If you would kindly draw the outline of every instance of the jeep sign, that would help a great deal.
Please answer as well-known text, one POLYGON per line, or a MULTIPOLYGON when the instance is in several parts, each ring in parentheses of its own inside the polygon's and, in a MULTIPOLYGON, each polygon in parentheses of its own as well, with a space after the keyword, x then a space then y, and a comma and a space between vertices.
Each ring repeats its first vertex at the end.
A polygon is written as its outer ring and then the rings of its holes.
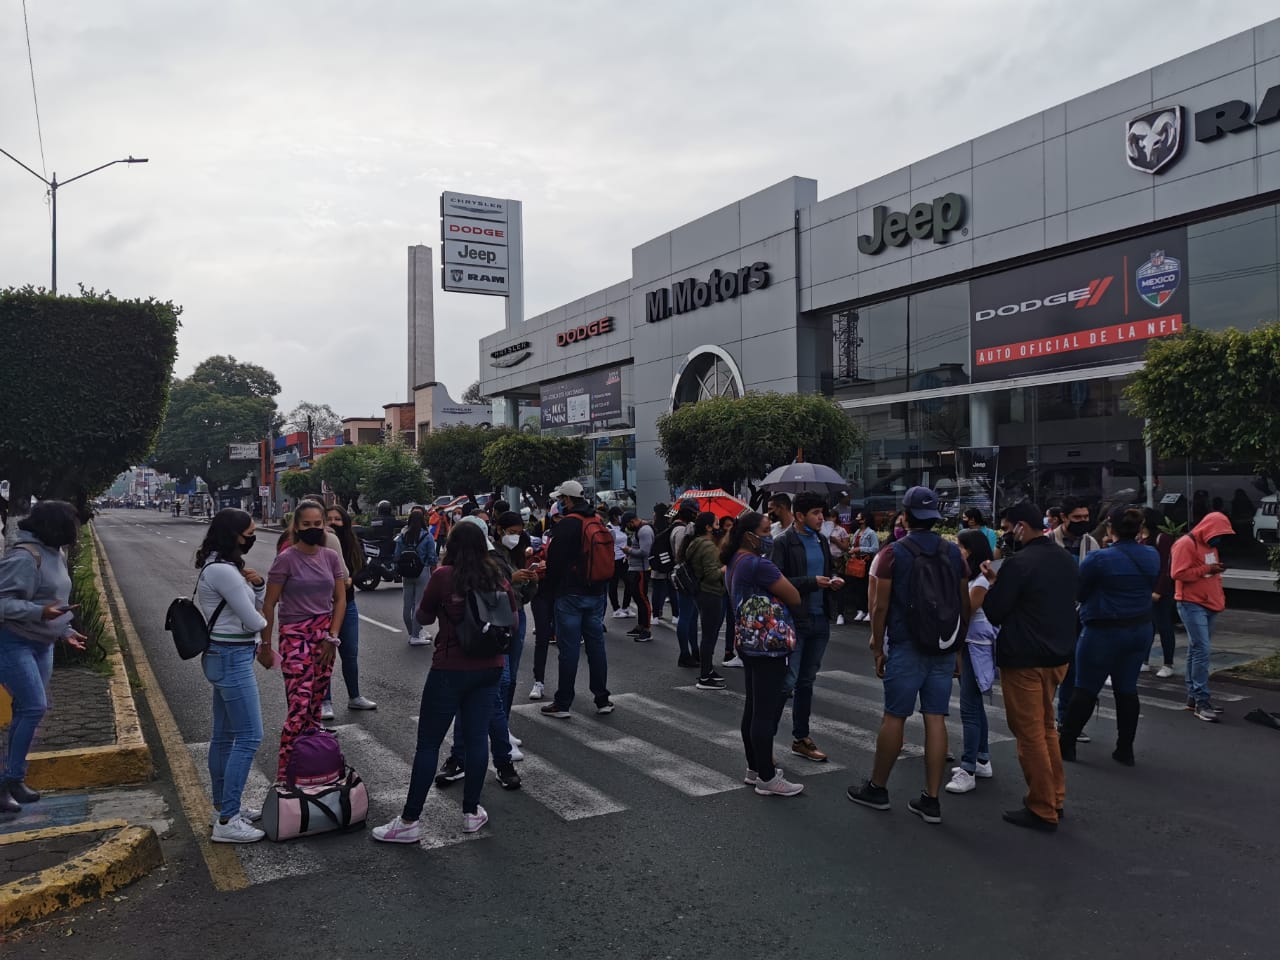
POLYGON ((903 246, 913 239, 921 240, 930 239, 936 244, 947 243, 950 233, 964 225, 967 213, 965 199, 954 192, 934 199, 931 203, 918 203, 906 213, 891 212, 887 206, 876 206, 872 212, 872 234, 858 237, 858 250, 867 255, 878 255, 888 246, 903 246))
POLYGON ((508 266, 508 249, 504 246, 474 243, 463 240, 446 240, 444 242, 444 263, 479 265, 504 268, 508 266))

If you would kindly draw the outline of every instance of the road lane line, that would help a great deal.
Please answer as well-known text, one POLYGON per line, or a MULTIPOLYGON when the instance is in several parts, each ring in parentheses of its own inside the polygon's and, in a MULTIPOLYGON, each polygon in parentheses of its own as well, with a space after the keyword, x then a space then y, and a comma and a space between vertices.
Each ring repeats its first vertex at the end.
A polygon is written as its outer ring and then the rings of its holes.
MULTIPOLYGON (((688 796, 701 797, 739 789, 741 785, 737 780, 636 737, 627 735, 610 736, 604 723, 587 725, 576 719, 567 720, 543 720, 549 728, 595 751, 611 757, 649 777, 665 784, 688 796)), ((537 703, 514 706, 513 711, 528 716, 535 715, 541 708, 537 703)))
POLYGON ((401 630, 371 618, 361 613, 358 618, 362 621, 378 627, 386 631, 394 634, 398 634, 402 632, 401 630))
POLYGON ((525 756, 518 768, 522 777, 521 793, 526 794, 566 822, 625 811, 627 807, 601 791, 572 776, 539 756, 533 754, 526 748, 521 748, 525 756))
POLYGON ((178 539, 177 542, 185 545, 186 543, 187 545, 188 541, 180 539, 178 539))

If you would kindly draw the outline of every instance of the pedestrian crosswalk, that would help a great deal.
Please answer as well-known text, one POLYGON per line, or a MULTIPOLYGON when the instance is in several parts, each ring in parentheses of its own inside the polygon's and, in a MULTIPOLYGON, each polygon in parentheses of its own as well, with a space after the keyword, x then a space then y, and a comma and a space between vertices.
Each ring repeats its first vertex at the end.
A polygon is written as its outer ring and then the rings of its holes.
MULTIPOLYGON (((541 717, 541 703, 517 703, 513 709, 513 728, 523 739, 522 790, 496 798, 492 772, 486 770, 485 803, 504 808, 494 828, 467 835, 461 832, 461 783, 443 791, 432 786, 422 815, 424 851, 441 850, 467 841, 499 835, 501 824, 547 814, 563 825, 622 813, 651 800, 654 789, 691 802, 746 789, 741 782, 745 768, 740 723, 744 694, 732 689, 706 691, 686 683, 652 695, 629 692, 614 694, 615 713, 597 718, 588 699, 568 721, 541 717)), ((777 758, 786 764, 788 778, 804 780, 843 770, 855 779, 869 770, 883 708, 881 681, 842 670, 829 670, 819 675, 814 694, 811 734, 832 760, 818 765, 790 755, 790 709, 780 725, 777 758)), ((370 791, 370 824, 384 822, 401 811, 412 770, 412 753, 391 747, 374 732, 356 723, 335 727, 347 761, 362 775, 370 791)), ((234 847, 251 884, 316 874, 334 866, 333 843, 368 842, 362 834, 352 838, 252 844, 234 847)), ((259 806, 269 787, 275 764, 272 737, 266 738, 245 791, 245 806, 259 806)), ((991 744, 1010 742, 998 690, 987 700, 991 744)), ((903 758, 923 757, 924 725, 918 715, 908 719, 903 758)), ((947 725, 950 743, 957 754, 961 738, 958 697, 952 697, 947 725)), ((189 743, 188 748, 208 791, 207 743, 189 743)), ((1181 703, 1143 695, 1143 703, 1157 709, 1181 710, 1181 703)), ((405 743, 418 718, 405 714, 395 741, 405 743)), ((1115 712, 1104 706, 1098 713, 1109 720, 1115 712)), ((446 757, 451 737, 446 737, 440 758, 446 757)))

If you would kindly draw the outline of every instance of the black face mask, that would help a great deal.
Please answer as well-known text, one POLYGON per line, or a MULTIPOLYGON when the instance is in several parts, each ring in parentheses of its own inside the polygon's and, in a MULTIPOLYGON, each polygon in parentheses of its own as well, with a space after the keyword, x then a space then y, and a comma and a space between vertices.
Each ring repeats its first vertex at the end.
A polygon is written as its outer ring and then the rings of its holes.
POLYGON ((246 554, 251 551, 256 542, 256 535, 248 535, 244 537, 241 547, 241 553, 246 554))
POLYGON ((1207 540, 1208 545, 1215 548, 1219 548, 1226 541, 1226 536, 1215 536, 1207 540))
POLYGON ((323 528, 309 528, 298 531, 297 535, 297 539, 304 544, 312 546, 321 546, 325 541, 325 532, 323 528))
POLYGON ((1067 524, 1067 531, 1071 536, 1079 538, 1089 533, 1090 529, 1090 525, 1089 521, 1072 521, 1067 524))

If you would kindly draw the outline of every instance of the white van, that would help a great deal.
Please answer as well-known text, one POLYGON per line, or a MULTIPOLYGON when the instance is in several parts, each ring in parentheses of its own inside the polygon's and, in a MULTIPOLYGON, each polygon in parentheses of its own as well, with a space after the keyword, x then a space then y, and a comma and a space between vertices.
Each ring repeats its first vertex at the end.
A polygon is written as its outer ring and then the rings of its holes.
POLYGON ((1275 542, 1280 541, 1280 495, 1272 494, 1261 499, 1253 520, 1253 536, 1259 542, 1275 542))

